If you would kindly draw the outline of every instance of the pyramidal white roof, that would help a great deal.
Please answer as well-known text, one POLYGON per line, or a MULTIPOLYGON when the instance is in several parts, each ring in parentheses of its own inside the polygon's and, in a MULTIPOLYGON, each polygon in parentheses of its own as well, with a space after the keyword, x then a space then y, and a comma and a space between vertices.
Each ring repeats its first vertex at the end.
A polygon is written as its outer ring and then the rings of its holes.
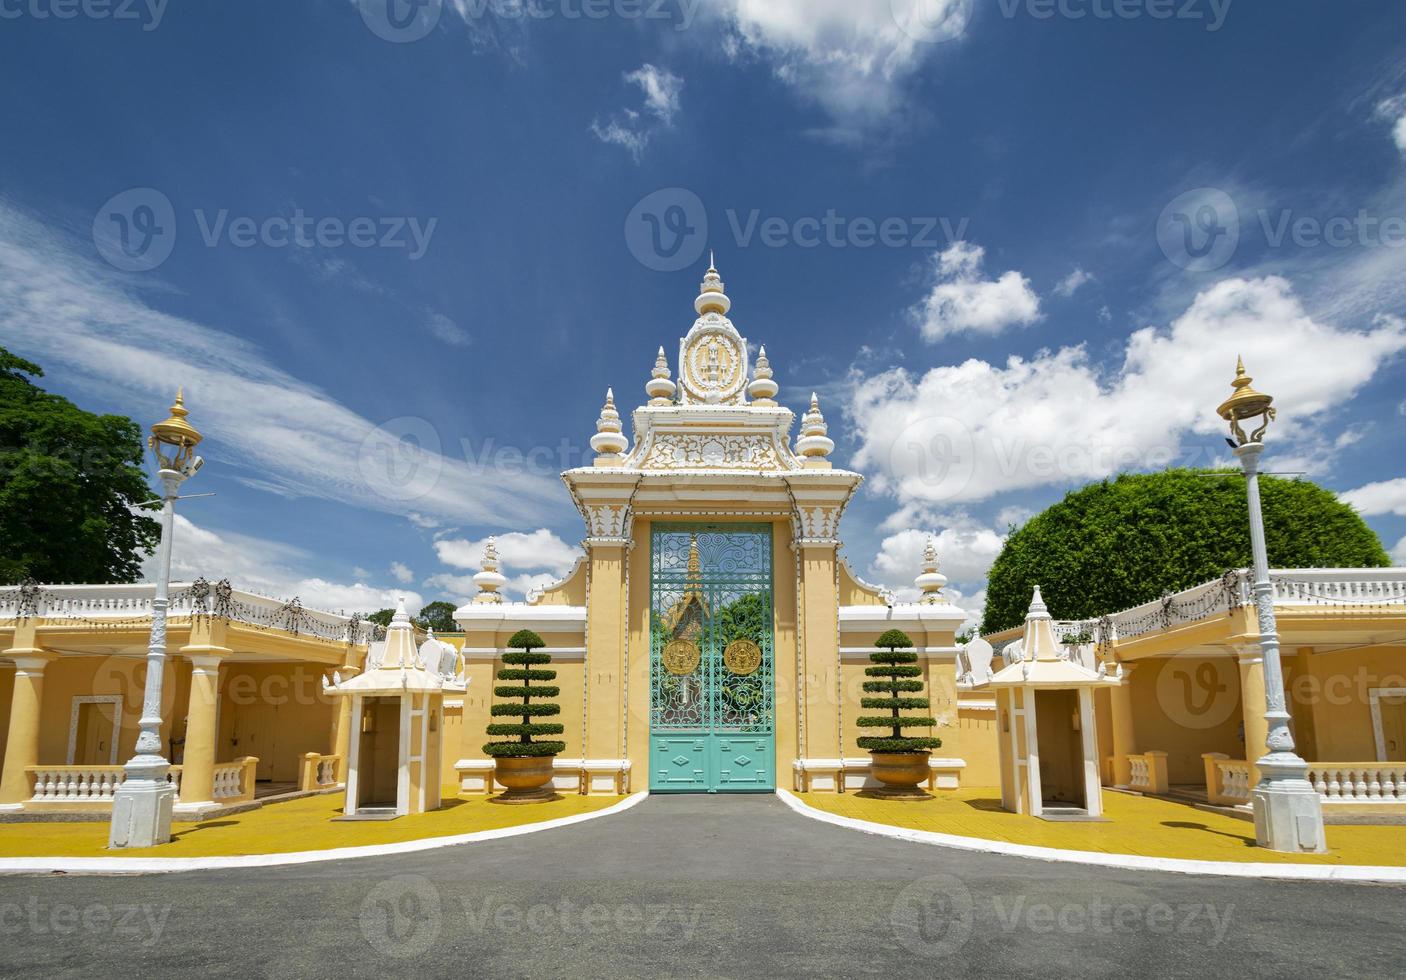
POLYGON ((443 692, 445 680, 437 670, 425 669, 416 649, 414 631, 402 597, 398 600, 397 609, 387 629, 384 655, 378 665, 349 680, 335 683, 328 688, 329 693, 347 695, 395 695, 411 693, 443 692))
POLYGON ((1111 685, 1116 686, 1121 683, 1121 668, 1117 675, 1108 675, 1088 668, 1065 657, 1053 631, 1053 621, 1037 585, 1026 618, 1022 647, 1022 658, 999 671, 984 684, 977 686, 995 688, 1034 687, 1039 688, 1073 688, 1111 685))

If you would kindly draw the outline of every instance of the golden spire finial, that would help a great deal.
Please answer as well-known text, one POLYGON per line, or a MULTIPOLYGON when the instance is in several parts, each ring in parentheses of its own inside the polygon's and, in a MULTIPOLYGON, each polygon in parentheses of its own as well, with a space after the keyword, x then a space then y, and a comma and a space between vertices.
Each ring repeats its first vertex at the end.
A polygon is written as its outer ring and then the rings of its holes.
POLYGON ((1238 379, 1244 377, 1246 373, 1246 371, 1243 360, 1243 356, 1237 356, 1237 365, 1236 378, 1238 379))
POLYGON ((1217 413, 1231 425, 1232 433, 1240 445, 1260 442, 1269 424, 1276 416, 1272 397, 1253 388, 1253 380, 1246 372, 1242 358, 1237 358, 1237 375, 1232 382, 1233 394, 1217 408, 1217 413), (1247 436, 1240 424, 1243 420, 1263 417, 1263 424, 1247 436))
POLYGON ((691 582, 696 583, 697 579, 701 577, 701 560, 698 548, 697 533, 692 533, 690 537, 690 545, 688 561, 688 572, 691 582))

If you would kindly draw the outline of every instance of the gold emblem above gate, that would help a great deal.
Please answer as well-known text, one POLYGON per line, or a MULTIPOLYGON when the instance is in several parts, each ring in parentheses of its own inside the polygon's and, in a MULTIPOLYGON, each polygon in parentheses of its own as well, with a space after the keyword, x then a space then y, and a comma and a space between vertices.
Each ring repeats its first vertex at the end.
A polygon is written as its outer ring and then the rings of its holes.
POLYGON ((685 639, 676 639, 666 645, 661 654, 661 661, 668 672, 677 676, 685 676, 695 673, 701 661, 700 649, 693 641, 685 639))
POLYGON ((759 669, 763 660, 763 654, 757 644, 750 640, 740 639, 734 641, 727 646, 723 655, 724 664, 731 673, 741 676, 747 676, 759 669))

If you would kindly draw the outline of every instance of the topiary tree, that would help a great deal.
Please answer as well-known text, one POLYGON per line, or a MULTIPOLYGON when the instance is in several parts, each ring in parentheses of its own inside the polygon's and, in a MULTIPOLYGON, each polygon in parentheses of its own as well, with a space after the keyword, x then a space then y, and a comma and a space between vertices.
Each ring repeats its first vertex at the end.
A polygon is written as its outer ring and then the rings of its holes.
POLYGON ((870 654, 870 660, 875 665, 865 669, 866 677, 885 679, 864 681, 863 691, 876 696, 864 696, 860 703, 866 709, 888 709, 888 715, 866 715, 858 718, 857 725, 867 729, 889 729, 891 733, 881 736, 862 736, 857 740, 859 747, 873 753, 923 753, 941 746, 941 739, 930 736, 904 736, 903 729, 932 728, 937 724, 933 717, 901 714, 909 710, 926 710, 930 708, 929 698, 904 694, 921 694, 924 686, 916 653, 897 651, 914 646, 911 638, 900 630, 890 629, 878 638, 876 646, 886 648, 887 652, 870 654))
POLYGON ((517 700, 493 705, 490 714, 495 717, 517 717, 519 722, 491 722, 486 729, 489 736, 510 736, 510 740, 491 741, 481 746, 486 755, 497 758, 529 758, 557 755, 565 750, 564 741, 536 740, 535 736, 562 735, 565 727, 559 723, 533 721, 537 718, 559 715, 560 705, 550 702, 536 702, 533 698, 554 698, 560 695, 559 686, 544 684, 533 687, 531 683, 556 680, 556 671, 539 668, 552 662, 549 654, 532 652, 545 646, 541 637, 531 630, 520 630, 509 639, 508 646, 522 652, 505 654, 501 659, 506 666, 497 671, 498 681, 513 682, 494 687, 494 696, 517 700))
MULTIPOLYGON (((1094 619, 1216 578, 1229 569, 1251 566, 1251 552, 1245 482, 1237 471, 1171 470, 1154 474, 1127 474, 1076 490, 1011 533, 990 571, 982 633, 990 633, 1018 626, 1024 619, 1034 585, 1040 584, 1052 614, 1061 619, 1094 619)), ((1270 564, 1272 568, 1385 567, 1390 561, 1376 534, 1350 506, 1313 482, 1262 476, 1260 482, 1270 564)))

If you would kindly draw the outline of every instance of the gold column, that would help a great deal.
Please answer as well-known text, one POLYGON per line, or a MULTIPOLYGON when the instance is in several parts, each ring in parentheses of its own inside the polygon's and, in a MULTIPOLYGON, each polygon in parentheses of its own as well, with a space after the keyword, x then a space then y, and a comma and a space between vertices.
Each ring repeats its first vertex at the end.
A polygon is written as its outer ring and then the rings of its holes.
MULTIPOLYGON (((354 728, 352 712, 352 697, 341 696, 337 698, 337 710, 333 728, 332 752, 340 757, 339 773, 344 783, 348 771, 352 735, 354 728)), ((343 682, 357 676, 361 671, 367 651, 348 645, 345 651, 344 662, 337 672, 343 682)))
MULTIPOLYGON (((803 608, 802 659, 804 667, 805 743, 802 751, 807 759, 843 759, 846 747, 840 744, 839 719, 838 606, 835 581, 836 542, 805 541, 801 543, 803 608)), ((859 749, 855 747, 849 751, 851 756, 858 755, 859 749)))
POLYGON ((1131 686, 1135 665, 1123 664, 1124 677, 1122 684, 1109 690, 1113 765, 1113 785, 1126 788, 1131 783, 1131 766, 1128 756, 1138 754, 1131 695, 1131 686))
POLYGON ((0 809, 18 809, 31 795, 29 777, 25 769, 39 764, 39 741, 44 670, 55 658, 53 654, 37 646, 33 626, 22 625, 15 631, 16 646, 3 653, 16 665, 3 773, 0 777, 0 809))
POLYGON ((1265 681, 1263 655, 1256 643, 1242 650, 1239 659, 1241 690, 1241 706, 1245 740, 1244 745, 1245 757, 1251 764, 1251 788, 1258 784, 1259 778, 1258 768, 1252 764, 1266 753, 1269 727, 1266 718, 1265 681))
POLYGON ((189 641, 179 652, 192 666, 188 694, 184 751, 178 804, 185 806, 213 803, 214 767, 216 762, 217 716, 220 692, 219 685, 220 665, 233 651, 225 645, 228 628, 227 621, 206 616, 192 617, 189 641))
MULTIPOLYGON (((581 759, 609 759, 618 758, 621 742, 622 706, 621 702, 624 636, 624 564, 627 554, 626 541, 612 539, 603 541, 588 542, 590 566, 586 662, 584 666, 586 741, 580 748, 581 759)), ((567 731, 564 736, 570 754, 574 733, 567 731)))

